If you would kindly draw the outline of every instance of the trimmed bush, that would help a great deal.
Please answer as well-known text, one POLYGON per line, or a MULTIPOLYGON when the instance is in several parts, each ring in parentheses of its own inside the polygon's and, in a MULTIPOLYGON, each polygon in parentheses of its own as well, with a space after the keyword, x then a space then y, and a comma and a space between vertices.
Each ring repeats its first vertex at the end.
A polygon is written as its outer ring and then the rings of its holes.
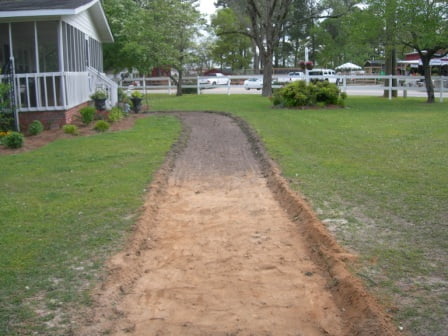
POLYGON ((32 135, 32 136, 40 134, 44 129, 44 127, 42 123, 38 120, 35 120, 29 125, 28 130, 28 134, 32 135))
POLYGON ((24 139, 22 134, 18 132, 8 132, 8 134, 7 135, 3 137, 2 142, 5 145, 9 148, 15 149, 16 148, 21 148, 23 144, 23 139, 24 139))
POLYGON ((274 106, 287 107, 287 108, 300 107, 310 107, 315 106, 324 107, 330 105, 337 105, 344 106, 346 95, 345 93, 341 93, 337 85, 330 83, 327 81, 321 81, 314 84, 313 83, 307 84, 303 81, 295 81, 287 85, 274 93, 272 100, 274 106))
POLYGON ((1 105, 0 107, 0 131, 1 131, 5 132, 14 128, 14 118, 13 114, 6 111, 1 111, 1 105))
POLYGON ((123 119, 124 115, 122 109, 118 107, 113 107, 110 111, 108 115, 108 120, 111 122, 115 122, 120 120, 123 119))
POLYGON ((104 132, 108 130, 110 126, 110 125, 107 121, 101 120, 100 120, 95 124, 94 129, 98 132, 104 132))
POLYGON ((197 88, 182 88, 182 94, 197 94, 197 88))
POLYGON ((64 125, 63 128, 64 133, 73 135, 77 135, 79 134, 78 127, 76 125, 66 124, 68 125, 64 125))
POLYGON ((92 106, 85 106, 87 107, 83 107, 80 111, 81 119, 84 124, 87 125, 93 121, 95 117, 96 111, 96 109, 92 106))

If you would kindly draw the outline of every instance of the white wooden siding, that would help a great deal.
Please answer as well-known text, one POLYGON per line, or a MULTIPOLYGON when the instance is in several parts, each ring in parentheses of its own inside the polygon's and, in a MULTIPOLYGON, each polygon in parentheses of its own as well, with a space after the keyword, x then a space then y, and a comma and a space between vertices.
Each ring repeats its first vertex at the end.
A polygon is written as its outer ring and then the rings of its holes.
POLYGON ((76 15, 62 17, 62 20, 90 36, 98 41, 101 41, 97 29, 88 10, 80 13, 76 15))

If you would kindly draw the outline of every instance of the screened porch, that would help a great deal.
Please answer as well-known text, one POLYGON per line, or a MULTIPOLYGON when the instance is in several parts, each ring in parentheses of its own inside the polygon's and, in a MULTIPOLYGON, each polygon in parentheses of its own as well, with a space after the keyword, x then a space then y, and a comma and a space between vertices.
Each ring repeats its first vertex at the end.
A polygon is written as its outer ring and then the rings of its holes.
POLYGON ((65 110, 78 105, 89 100, 90 94, 99 88, 109 92, 109 104, 114 105, 117 100, 116 84, 103 74, 103 62, 102 47, 100 42, 64 21, 35 21, 0 23, 0 63, 2 70, 0 77, 5 77, 9 64, 13 62, 16 106, 20 112, 50 110, 65 110))

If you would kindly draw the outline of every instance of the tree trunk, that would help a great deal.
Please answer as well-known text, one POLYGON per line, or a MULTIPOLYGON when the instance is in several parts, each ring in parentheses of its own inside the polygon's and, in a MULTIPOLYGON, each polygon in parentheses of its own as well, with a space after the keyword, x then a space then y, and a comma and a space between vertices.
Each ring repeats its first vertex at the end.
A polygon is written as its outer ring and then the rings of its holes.
POLYGON ((257 47, 256 43, 252 40, 253 61, 253 69, 255 74, 258 74, 260 69, 260 65, 259 52, 257 51, 257 47))
POLYGON ((263 73, 263 81, 262 96, 267 97, 273 96, 272 95, 272 83, 273 61, 273 50, 268 50, 262 53, 262 58, 264 66, 263 73))
POLYGON ((430 58, 426 57, 423 57, 422 60, 424 75, 425 84, 427 95, 427 103, 434 103, 435 101, 434 88, 431 75, 430 58))
POLYGON ((170 76, 172 78, 176 85, 176 96, 182 96, 182 87, 183 71, 177 69, 179 75, 177 79, 173 78, 174 77, 170 76))

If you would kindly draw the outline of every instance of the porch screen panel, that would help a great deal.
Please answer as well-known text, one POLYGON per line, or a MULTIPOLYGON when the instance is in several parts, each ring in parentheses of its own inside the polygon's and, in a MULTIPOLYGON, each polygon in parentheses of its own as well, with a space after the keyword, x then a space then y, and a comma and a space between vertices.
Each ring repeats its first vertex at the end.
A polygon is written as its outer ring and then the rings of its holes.
POLYGON ((89 38, 90 54, 90 66, 91 66, 101 72, 103 72, 103 60, 102 47, 101 43, 96 40, 92 38, 89 38))
POLYGON ((85 57, 86 51, 85 38, 85 34, 79 30, 72 26, 64 22, 63 25, 63 43, 65 52, 64 57, 64 63, 66 71, 75 72, 82 72, 86 71, 85 57))
POLYGON ((15 59, 15 63, 16 73, 36 73, 36 61, 35 38, 34 22, 18 22, 11 24, 12 30, 12 34, 13 54, 15 59))
POLYGON ((0 23, 0 74, 1 74, 5 73, 6 69, 6 65, 9 60, 10 53, 9 34, 9 25, 6 23, 0 23))
POLYGON ((58 38, 57 34, 58 22, 54 21, 55 22, 37 22, 38 41, 39 53, 39 60, 40 72, 59 72, 58 49, 58 38))

